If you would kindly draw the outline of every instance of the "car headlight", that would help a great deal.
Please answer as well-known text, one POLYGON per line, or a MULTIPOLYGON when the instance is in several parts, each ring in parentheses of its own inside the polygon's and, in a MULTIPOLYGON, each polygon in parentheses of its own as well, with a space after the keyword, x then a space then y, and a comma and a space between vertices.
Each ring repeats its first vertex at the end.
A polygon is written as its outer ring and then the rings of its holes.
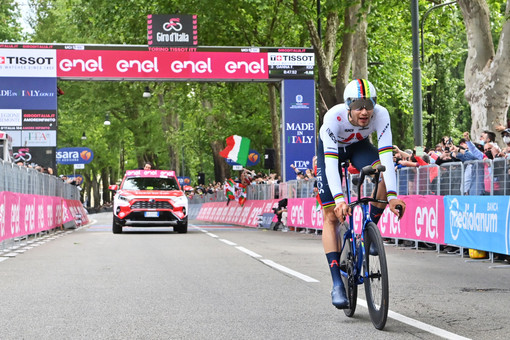
POLYGON ((184 196, 180 196, 178 197, 171 197, 172 202, 176 204, 174 205, 182 206, 187 204, 187 200, 184 196))
POLYGON ((118 199, 121 200, 129 202, 130 198, 129 200, 129 197, 120 195, 119 194, 118 199))
POLYGON ((118 205, 124 206, 129 205, 129 201, 131 200, 131 197, 127 196, 119 195, 117 197, 117 201, 118 205))

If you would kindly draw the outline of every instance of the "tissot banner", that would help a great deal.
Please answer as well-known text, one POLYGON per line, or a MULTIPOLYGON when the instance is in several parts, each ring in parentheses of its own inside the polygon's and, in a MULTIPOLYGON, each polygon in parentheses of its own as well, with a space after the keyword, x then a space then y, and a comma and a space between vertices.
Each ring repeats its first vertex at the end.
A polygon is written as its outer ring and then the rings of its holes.
POLYGON ((314 80, 304 79, 285 79, 283 83, 284 98, 283 103, 284 107, 282 112, 284 112, 282 142, 282 171, 284 168, 284 181, 296 179, 296 174, 291 165, 304 172, 308 169, 313 169, 312 160, 315 155, 316 144, 315 103, 315 89, 314 80))
POLYGON ((28 77, 32 78, 37 77, 45 77, 54 78, 56 75, 56 51, 52 49, 0 49, 0 77, 28 77))

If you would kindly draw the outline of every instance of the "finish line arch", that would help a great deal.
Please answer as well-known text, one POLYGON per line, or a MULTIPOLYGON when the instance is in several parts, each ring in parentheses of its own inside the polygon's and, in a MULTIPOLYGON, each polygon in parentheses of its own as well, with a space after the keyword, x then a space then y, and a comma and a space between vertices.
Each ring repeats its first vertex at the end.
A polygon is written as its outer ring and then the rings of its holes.
POLYGON ((42 154, 46 160, 52 157, 54 165, 55 159, 57 124, 57 80, 114 81, 185 81, 189 82, 212 81, 282 82, 282 109, 281 146, 282 179, 286 180, 295 179, 295 173, 290 165, 303 170, 310 168, 315 151, 316 139, 314 57, 313 49, 303 48, 213 47, 150 47, 143 45, 109 45, 0 43, 0 129, 12 135, 15 150, 30 148, 34 155, 42 154))

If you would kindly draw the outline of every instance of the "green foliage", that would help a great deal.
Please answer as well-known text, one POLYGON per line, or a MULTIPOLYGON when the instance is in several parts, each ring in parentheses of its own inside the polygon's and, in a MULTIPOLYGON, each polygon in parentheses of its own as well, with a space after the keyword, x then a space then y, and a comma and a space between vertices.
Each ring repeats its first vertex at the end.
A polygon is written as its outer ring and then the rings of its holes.
POLYGON ((21 40, 21 26, 18 21, 20 18, 20 8, 19 4, 15 1, 11 0, 0 0, 0 42, 17 42, 21 40))
MULTIPOLYGON (((252 139, 252 149, 260 151, 272 145, 267 86, 262 83, 205 83, 60 82, 66 96, 59 97, 59 121, 58 146, 84 145, 93 149, 96 158, 90 165, 91 173, 99 174, 101 169, 108 168, 120 175, 122 168, 137 168, 143 160, 152 159, 160 169, 175 165, 194 180, 197 172, 205 172, 208 179, 215 177, 210 145, 234 133, 252 139), (149 86, 153 92, 152 98, 141 98, 144 86, 149 86), (102 124, 106 113, 110 114, 112 123, 108 128, 102 124), (85 141, 79 139, 84 131, 89 138, 85 141)), ((321 0, 321 16, 317 18, 317 2, 290 0, 244 0, 238 1, 182 0, 129 1, 121 0, 32 0, 34 33, 31 39, 35 42, 110 44, 147 44, 147 14, 197 14, 200 46, 311 46, 305 20, 320 21, 324 30, 328 13, 337 13, 340 19, 339 38, 343 29, 343 15, 345 8, 359 2, 321 0)), ((424 22, 424 60, 421 65, 424 102, 423 121, 426 145, 433 146, 443 134, 457 136, 471 125, 469 107, 463 97, 463 72, 466 55, 466 40, 462 17, 457 6, 451 5, 432 10, 424 22)), ((395 143, 404 148, 413 147, 412 45, 410 5, 408 1, 394 0, 364 0, 363 11, 368 11, 368 48, 369 78, 378 88, 378 101, 390 110, 395 143)), ((15 40, 19 31, 14 21, 15 5, 13 1, 0 8, 0 39, 15 40)), ((504 7, 499 0, 488 0, 493 18, 491 22, 494 38, 498 37, 504 20, 504 7)), ((420 0, 420 17, 434 5, 430 1, 420 0)), ((337 50, 342 46, 339 40, 337 50)))

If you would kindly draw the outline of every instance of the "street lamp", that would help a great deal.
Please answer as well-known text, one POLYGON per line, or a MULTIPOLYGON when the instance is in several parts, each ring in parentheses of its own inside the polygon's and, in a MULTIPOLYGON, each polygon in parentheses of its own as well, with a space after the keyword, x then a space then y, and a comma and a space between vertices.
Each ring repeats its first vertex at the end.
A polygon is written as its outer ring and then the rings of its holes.
POLYGON ((449 5, 455 4, 456 2, 457 1, 453 1, 449 2, 433 6, 426 11, 423 16, 421 20, 420 26, 421 48, 421 61, 423 64, 424 56, 424 32, 423 34, 424 28, 424 24, 425 20, 431 11, 438 8, 449 5))
POLYGON ((86 140, 87 138, 86 134, 85 133, 84 131, 81 138, 82 140, 86 140))
POLYGON ((111 125, 110 118, 110 116, 108 112, 105 116, 104 126, 105 125, 111 125))
POLYGON ((144 90, 143 96, 144 98, 148 98, 151 97, 151 92, 149 87, 147 85, 144 90))

